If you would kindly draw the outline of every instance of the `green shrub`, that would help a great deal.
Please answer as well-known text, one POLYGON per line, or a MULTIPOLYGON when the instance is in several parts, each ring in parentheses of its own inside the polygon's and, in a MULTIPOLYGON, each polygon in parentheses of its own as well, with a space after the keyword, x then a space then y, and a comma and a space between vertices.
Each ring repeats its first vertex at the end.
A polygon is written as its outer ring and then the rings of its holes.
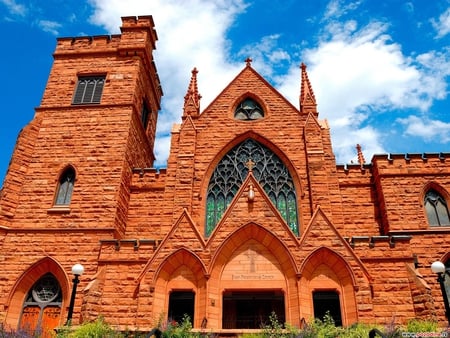
POLYGON ((407 333, 408 332, 416 332, 414 333, 423 332, 438 332, 439 330, 438 323, 435 321, 430 321, 413 319, 409 321, 408 322, 406 328, 407 333))
POLYGON ((102 317, 100 317, 93 322, 85 323, 73 329, 69 326, 64 327, 58 332, 57 337, 60 338, 123 338, 123 335, 119 332, 115 331, 108 323, 106 323, 102 317))

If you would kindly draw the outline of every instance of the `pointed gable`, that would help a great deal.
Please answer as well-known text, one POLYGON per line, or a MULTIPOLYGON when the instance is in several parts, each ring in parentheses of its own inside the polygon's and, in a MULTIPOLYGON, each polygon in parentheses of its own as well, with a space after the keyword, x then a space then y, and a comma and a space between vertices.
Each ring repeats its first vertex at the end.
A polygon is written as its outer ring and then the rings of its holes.
POLYGON ((207 246, 214 248, 221 244, 229 235, 245 225, 253 223, 264 215, 264 225, 271 225, 267 230, 274 234, 278 238, 283 239, 288 242, 297 242, 296 237, 283 218, 252 173, 250 173, 235 196, 208 240, 207 246))
POLYGON ((351 266, 353 271, 360 270, 365 276, 367 280, 371 280, 368 270, 354 252, 348 242, 341 236, 339 232, 333 224, 327 217, 319 206, 316 210, 309 224, 302 235, 300 240, 299 251, 302 254, 307 256, 311 255, 311 249, 327 248, 329 250, 334 252, 340 256, 351 266))
POLYGON ((137 278, 137 282, 138 284, 149 270, 155 272, 157 268, 165 258, 176 250, 185 249, 191 252, 200 251, 204 250, 205 246, 205 242, 202 235, 199 232, 192 219, 185 208, 177 221, 172 227, 170 231, 161 242, 151 259, 147 262, 137 278))
MULTIPOLYGON (((276 114, 276 109, 280 109, 280 114, 287 114, 288 110, 298 114, 298 109, 294 106, 264 78, 247 62, 246 66, 242 70, 202 112, 208 114, 219 107, 223 109, 225 103, 228 110, 226 115, 232 117, 235 109, 237 105, 248 97, 255 99, 261 106, 264 111, 269 113, 276 114), (230 102, 234 102, 234 105, 230 105, 230 102)), ((225 112, 221 111, 222 115, 225 112)))

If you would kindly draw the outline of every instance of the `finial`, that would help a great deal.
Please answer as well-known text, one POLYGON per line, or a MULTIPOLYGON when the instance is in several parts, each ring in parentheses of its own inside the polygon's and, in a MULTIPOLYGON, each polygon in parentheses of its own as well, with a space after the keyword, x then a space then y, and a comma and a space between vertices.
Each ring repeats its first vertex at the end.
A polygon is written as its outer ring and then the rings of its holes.
POLYGON ((249 170, 249 172, 252 172, 252 170, 255 164, 255 161, 254 163, 250 157, 249 160, 245 163, 247 167, 249 170))
POLYGON ((302 62, 300 67, 301 69, 301 78, 300 101, 300 112, 306 114, 313 113, 316 117, 318 114, 316 101, 315 96, 306 71, 306 65, 302 62))
POLYGON ((246 62, 246 66, 249 67, 251 66, 252 60, 249 56, 245 61, 246 62))
POLYGON ((189 115, 194 116, 199 115, 200 106, 200 102, 201 96, 198 91, 197 80, 197 75, 198 71, 196 67, 194 67, 191 73, 192 73, 191 80, 186 94, 184 98, 185 99, 184 106, 184 112, 183 116, 189 115))
POLYGON ((365 161, 364 155, 363 155, 361 146, 359 145, 361 144, 357 144, 356 146, 358 159, 358 163, 362 166, 364 165, 365 161))

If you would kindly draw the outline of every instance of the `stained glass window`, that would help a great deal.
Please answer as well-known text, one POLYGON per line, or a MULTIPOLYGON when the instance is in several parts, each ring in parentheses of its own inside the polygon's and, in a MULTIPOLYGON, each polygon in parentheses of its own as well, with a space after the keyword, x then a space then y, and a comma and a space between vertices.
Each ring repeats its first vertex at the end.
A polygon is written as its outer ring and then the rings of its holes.
POLYGON ((234 116, 236 119, 243 120, 255 120, 264 117, 264 113, 261 107, 253 100, 249 98, 247 98, 238 105, 235 111, 234 116))
POLYGON ((50 273, 46 274, 37 281, 29 291, 23 305, 22 313, 20 319, 19 328, 29 334, 30 337, 54 337, 54 330, 60 323, 60 317, 62 301, 62 295, 60 285, 54 276, 50 273))
POLYGON ((435 190, 431 189, 426 194, 424 201, 424 205, 428 220, 430 226, 450 226, 450 216, 448 210, 447 204, 444 198, 435 190))
POLYGON ((209 236, 222 216, 228 206, 249 173, 248 163, 252 163, 252 168, 253 174, 294 233, 299 235, 297 205, 296 194, 293 180, 287 168, 277 155, 269 149, 256 141, 252 139, 247 139, 229 151, 220 161, 212 174, 208 188, 206 203, 206 235, 209 236))

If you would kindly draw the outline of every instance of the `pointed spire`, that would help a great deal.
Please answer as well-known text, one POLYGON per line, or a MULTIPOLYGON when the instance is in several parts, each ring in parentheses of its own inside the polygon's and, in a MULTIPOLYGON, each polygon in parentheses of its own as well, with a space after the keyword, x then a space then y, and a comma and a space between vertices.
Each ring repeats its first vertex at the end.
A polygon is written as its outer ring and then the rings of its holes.
POLYGON ((357 152, 358 162, 361 166, 362 167, 364 165, 365 161, 364 155, 363 155, 361 146, 359 145, 361 144, 357 144, 356 146, 357 152))
POLYGON ((200 102, 201 96, 198 91, 197 80, 197 75, 198 71, 195 67, 192 71, 192 74, 189 86, 186 94, 184 98, 184 107, 183 118, 189 115, 192 116, 198 116, 200 111, 200 102))
POLYGON ((301 65, 301 76, 300 109, 301 113, 307 114, 312 113, 316 116, 318 115, 316 101, 315 96, 306 71, 306 66, 303 62, 301 65))

